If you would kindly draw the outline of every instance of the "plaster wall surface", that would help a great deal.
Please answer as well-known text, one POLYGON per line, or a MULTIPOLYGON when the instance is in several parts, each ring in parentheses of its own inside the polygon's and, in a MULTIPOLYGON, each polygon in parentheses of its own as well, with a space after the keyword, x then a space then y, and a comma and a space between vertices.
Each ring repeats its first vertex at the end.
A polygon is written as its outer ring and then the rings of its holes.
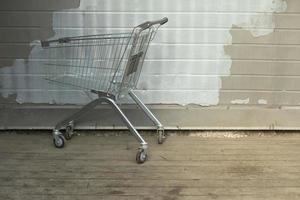
POLYGON ((204 106, 242 104, 279 106, 284 105, 298 105, 300 101, 298 80, 300 72, 299 36, 300 2, 296 0, 189 0, 185 1, 179 0, 84 0, 40 1, 35 0, 23 1, 14 0, 7 2, 1 1, 0 22, 0 91, 2 95, 0 101, 4 103, 18 102, 22 103, 83 104, 89 102, 94 97, 77 90, 50 84, 42 78, 46 74, 39 68, 38 59, 40 55, 36 47, 38 40, 77 35, 129 31, 134 26, 144 21, 168 16, 170 22, 159 31, 148 52, 138 87, 138 93, 146 103, 159 104, 178 104, 182 105, 195 104, 204 106))

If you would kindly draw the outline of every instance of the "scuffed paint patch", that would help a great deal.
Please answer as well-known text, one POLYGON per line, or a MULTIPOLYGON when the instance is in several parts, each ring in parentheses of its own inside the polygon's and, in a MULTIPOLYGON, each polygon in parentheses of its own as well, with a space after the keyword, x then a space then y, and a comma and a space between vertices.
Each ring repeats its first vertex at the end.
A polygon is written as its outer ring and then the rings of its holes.
POLYGON ((287 8, 287 2, 282 0, 270 0, 268 4, 263 5, 261 5, 266 7, 266 12, 268 13, 259 13, 252 17, 250 21, 247 23, 235 24, 239 26, 244 29, 250 31, 253 36, 253 37, 257 37, 267 35, 273 32, 275 27, 273 12, 274 13, 284 12, 287 8))
POLYGON ((250 98, 246 98, 248 99, 239 99, 233 100, 232 99, 231 104, 240 104, 238 105, 245 104, 249 104, 250 100, 250 98))
POLYGON ((192 102, 195 104, 200 105, 204 107, 207 107, 213 104, 218 104, 218 93, 214 92, 211 94, 205 91, 204 92, 200 91, 178 91, 175 93, 171 91, 151 91, 151 95, 146 95, 147 92, 146 90, 137 90, 136 92, 139 97, 141 97, 142 101, 145 102, 150 102, 156 104, 178 104, 182 106, 185 106, 192 103, 186 103, 188 102, 192 102), (148 98, 146 99, 145 100, 145 95, 148 98))
POLYGON ((275 25, 273 21, 273 15, 269 14, 261 14, 256 17, 252 18, 251 23, 251 25, 255 28, 246 28, 246 30, 248 29, 254 37, 257 37, 270 34, 271 33, 274 31, 275 25), (262 29, 258 29, 255 27, 265 27, 262 29))
MULTIPOLYGON (((6 65, 0 67, 0 94, 3 98, 0 97, 0 102, 3 103, 49 103, 55 102, 66 103, 66 100, 61 101, 62 97, 62 92, 59 92, 60 88, 58 86, 56 89, 51 86, 42 78, 39 80, 36 78, 41 71, 32 60, 32 56, 34 53, 34 49, 36 46, 35 40, 40 39, 46 39, 55 35, 53 28, 53 14, 52 10, 56 10, 78 8, 80 4, 80 0, 62 0, 54 3, 46 2, 41 3, 38 7, 42 10, 44 9, 48 12, 42 12, 41 16, 38 12, 31 11, 41 17, 35 19, 31 16, 26 14, 24 18, 17 20, 12 20, 10 24, 11 28, 15 26, 20 28, 16 29, 19 33, 14 33, 13 36, 3 34, 3 37, 8 39, 7 43, 14 43, 21 42, 24 47, 20 49, 19 45, 13 45, 6 51, 17 52, 21 55, 22 59, 7 59, 6 65), (32 32, 28 32, 27 28, 26 24, 33 24, 34 28, 32 32), (29 44, 24 45, 24 41, 34 41, 29 44), (37 88, 34 87, 38 87, 41 92, 37 92, 37 88), (24 28, 20 26, 25 22, 24 28), (35 27, 39 25, 39 31, 35 27), (27 30, 23 33, 22 28, 27 30), (27 20, 33 20, 31 21, 25 21, 27 20)), ((36 1, 18 1, 17 11, 18 10, 26 3, 25 10, 31 7, 36 9, 36 1)), ((30 13, 29 9, 28 12, 15 12, 14 15, 18 17, 20 16, 24 16, 24 13, 30 13)), ((74 97, 69 95, 64 95, 72 102, 74 97)), ((0 8, 2 4, 8 4, 4 1, 0 1, 0 8)), ((12 57, 17 57, 14 55, 9 55, 12 57)), ((86 96, 84 101, 86 103, 86 96)), ((5 19, 5 14, 3 14, 3 15, 5 19)))
POLYGON ((258 102, 258 104, 264 105, 268 104, 268 101, 264 99, 259 99, 258 102))
MULTIPOLYGON (((247 76, 247 73, 256 75, 260 74, 265 75, 267 74, 271 76, 276 72, 275 67, 278 67, 277 61, 268 62, 268 65, 262 62, 251 62, 252 60, 259 59, 263 60, 276 59, 277 55, 277 46, 270 48, 259 48, 262 47, 269 46, 269 44, 290 44, 293 39, 288 41, 283 39, 279 31, 275 32, 276 25, 275 22, 278 22, 278 18, 282 19, 281 15, 274 16, 274 13, 286 12, 288 6, 287 1, 279 0, 272 1, 269 1, 269 10, 265 8, 266 12, 264 13, 258 13, 252 19, 248 25, 244 24, 238 24, 232 27, 230 32, 233 39, 232 44, 225 47, 227 54, 235 58, 249 61, 246 66, 242 66, 244 61, 237 60, 233 61, 231 68, 231 73, 235 75, 240 74, 247 76), (258 46, 246 45, 244 46, 235 44, 245 44, 258 44, 258 46), (271 51, 276 53, 269 55, 271 51), (262 27, 270 27, 268 28, 260 28, 262 27), (253 26, 254 28, 249 28, 253 26)), ((259 99, 262 97, 268 97, 267 99, 271 100, 273 104, 278 101, 282 101, 281 98, 276 98, 276 95, 270 97, 270 93, 266 95, 264 89, 267 85, 257 84, 254 80, 257 79, 253 76, 253 83, 238 86, 239 91, 242 91, 240 96, 245 96, 244 93, 248 90, 255 90, 260 92, 249 92, 248 96, 251 98, 253 104, 266 105, 271 102, 264 99, 259 99), (273 97, 276 99, 268 99, 273 97), (265 95, 260 95, 264 93, 265 95)), ((229 87, 232 82, 230 83, 231 77, 226 77, 222 79, 226 89, 230 89, 229 87)), ((232 98, 227 95, 222 94, 221 99, 227 102, 232 98)), ((230 103, 242 103, 244 102, 234 101, 230 103)), ((280 56, 280 51, 278 51, 278 56, 280 56)), ((279 76, 282 72, 279 70, 279 76)), ((239 80, 243 79, 242 75, 239 80)))
POLYGON ((286 0, 273 0, 272 3, 273 3, 273 7, 271 7, 271 11, 274 12, 276 12, 277 13, 286 11, 288 7, 286 0))
POLYGON ((275 25, 273 17, 273 13, 275 13, 284 12, 287 8, 287 2, 282 0, 271 0, 263 6, 267 7, 266 8, 267 12, 269 9, 269 13, 260 13, 255 16, 256 17, 251 18, 250 23, 242 24, 244 23, 239 24, 235 24, 237 25, 244 29, 249 30, 253 36, 253 37, 257 37, 267 35, 273 32, 274 32, 275 25))
POLYGON ((196 132, 192 132, 194 131, 188 133, 188 136, 193 137, 213 138, 225 138, 236 139, 248 137, 248 135, 246 133, 242 132, 223 131, 222 132, 210 131, 196 132))
MULTIPOLYGON (((15 95, 15 90, 16 90, 20 87, 13 87, 11 86, 16 85, 16 81, 18 82, 17 85, 24 85, 27 80, 24 79, 26 78, 24 75, 23 79, 18 79, 13 75, 12 75, 5 81, 1 80, 1 88, 4 89, 1 93, 4 98, 8 98, 11 96, 15 96, 15 101, 20 104, 24 103, 23 102, 23 97, 19 95, 15 95), (6 89, 11 89, 9 90, 4 90, 6 89)), ((0 72, 4 73, 8 73, 10 72, 14 73, 13 69, 17 69, 21 71, 26 71, 21 68, 25 69, 25 59, 15 59, 13 65, 9 67, 3 67, 0 72)))

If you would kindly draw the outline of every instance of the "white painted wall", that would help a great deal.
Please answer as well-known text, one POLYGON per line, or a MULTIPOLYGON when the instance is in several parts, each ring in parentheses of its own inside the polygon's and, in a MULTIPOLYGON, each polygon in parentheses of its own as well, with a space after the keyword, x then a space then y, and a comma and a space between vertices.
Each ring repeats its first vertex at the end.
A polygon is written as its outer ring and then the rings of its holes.
MULTIPOLYGON (((65 10, 53 13, 53 28, 55 32, 55 37, 60 37, 74 35, 127 31, 132 27, 146 20, 158 19, 165 16, 169 17, 169 23, 159 31, 149 50, 139 84, 139 94, 146 103, 183 104, 217 105, 219 101, 219 96, 222 85, 221 76, 229 76, 232 63, 230 55, 226 55, 224 45, 230 45, 232 41, 230 30, 234 25, 250 31, 253 37, 258 37, 270 34, 274 31, 273 13, 286 11, 287 3, 281 0, 162 0, 82 0, 79 9, 65 10)), ((73 103, 80 104, 88 102, 92 97, 88 97, 85 93, 49 84, 42 79, 43 71, 41 71, 36 61, 39 57, 39 53, 34 46, 28 61, 22 60, 16 60, 14 66, 8 66, 0 69, 2 88, 2 94, 5 98, 10 94, 17 94, 17 100, 21 103, 73 103)), ((246 102, 242 100, 233 101, 233 103, 246 102)), ((31 45, 38 44, 34 40, 31 45)))

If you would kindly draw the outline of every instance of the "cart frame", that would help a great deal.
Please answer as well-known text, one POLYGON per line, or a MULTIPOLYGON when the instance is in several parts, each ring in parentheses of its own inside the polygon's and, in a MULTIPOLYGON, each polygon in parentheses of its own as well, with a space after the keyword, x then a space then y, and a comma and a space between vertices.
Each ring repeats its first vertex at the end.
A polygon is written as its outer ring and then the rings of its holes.
MULTIPOLYGON (((92 88, 90 88, 90 92, 98 95, 98 98, 92 101, 70 116, 62 120, 56 124, 53 130, 53 142, 56 148, 64 148, 66 140, 71 139, 74 133, 74 129, 76 122, 80 119, 82 115, 91 111, 99 104, 106 103, 110 105, 120 117, 131 133, 137 139, 140 144, 136 157, 137 163, 144 163, 147 159, 148 155, 147 151, 148 147, 147 143, 139 133, 120 108, 116 103, 119 96, 122 93, 130 97, 153 123, 157 127, 158 143, 162 144, 166 138, 164 127, 160 121, 155 116, 135 93, 134 90, 140 75, 143 63, 150 41, 155 37, 156 32, 160 26, 168 22, 168 18, 164 18, 156 21, 147 21, 133 28, 133 30, 130 36, 131 43, 127 45, 121 58, 119 58, 121 63, 127 50, 129 52, 129 56, 123 71, 122 81, 120 85, 118 85, 117 91, 111 91, 112 85, 120 67, 116 67, 111 80, 105 91, 92 88), (136 44, 141 34, 146 31, 149 32, 148 38, 143 47, 143 52, 136 52, 136 44), (64 128, 65 126, 65 131, 60 131, 64 128), (132 72, 135 75, 131 75, 132 72)), ((96 38, 103 39, 103 35, 88 35, 90 36, 68 37, 60 38, 55 40, 41 41, 41 45, 43 49, 50 48, 52 44, 66 44, 72 41, 89 39, 90 38, 96 38)), ((115 65, 120 64, 120 63, 115 63, 115 65)))

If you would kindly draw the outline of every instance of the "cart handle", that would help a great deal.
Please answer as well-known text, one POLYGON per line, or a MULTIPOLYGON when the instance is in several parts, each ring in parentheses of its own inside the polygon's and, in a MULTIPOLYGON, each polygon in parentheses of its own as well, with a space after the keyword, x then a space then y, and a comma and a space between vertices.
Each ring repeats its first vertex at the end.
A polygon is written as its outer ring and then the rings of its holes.
MULTIPOLYGON (((154 25, 155 25, 159 24, 160 26, 168 22, 168 18, 166 17, 163 18, 159 20, 153 21, 147 21, 137 26, 136 28, 140 28, 140 31, 142 31, 151 27, 154 25)), ((44 47, 49 47, 51 42, 67 43, 71 41, 71 39, 75 38, 79 38, 77 37, 63 37, 65 38, 61 38, 54 40, 41 40, 41 45, 44 49, 44 47)))
POLYGON ((159 20, 153 21, 147 21, 137 26, 139 28, 141 28, 141 30, 144 30, 149 28, 154 25, 158 24, 162 25, 168 22, 168 18, 166 17, 163 18, 159 20))

